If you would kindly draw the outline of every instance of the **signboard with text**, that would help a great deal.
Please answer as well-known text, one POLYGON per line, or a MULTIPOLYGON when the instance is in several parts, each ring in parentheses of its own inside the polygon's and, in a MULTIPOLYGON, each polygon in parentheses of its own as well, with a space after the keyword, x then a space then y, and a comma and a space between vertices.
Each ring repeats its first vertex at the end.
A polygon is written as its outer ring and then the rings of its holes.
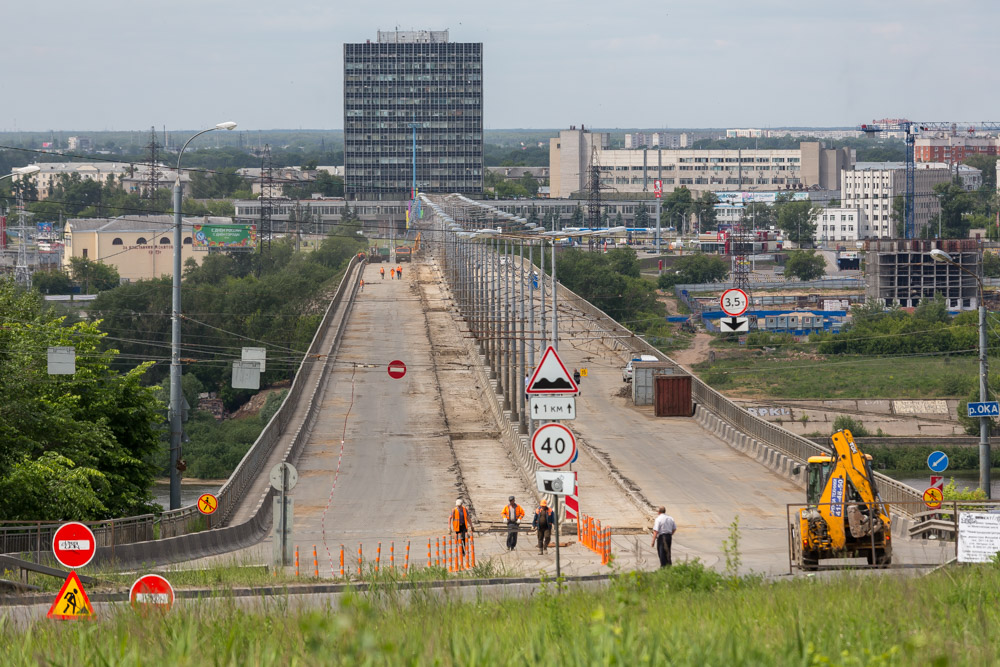
POLYGON ((193 225, 193 248, 252 249, 257 248, 257 229, 255 225, 193 225))

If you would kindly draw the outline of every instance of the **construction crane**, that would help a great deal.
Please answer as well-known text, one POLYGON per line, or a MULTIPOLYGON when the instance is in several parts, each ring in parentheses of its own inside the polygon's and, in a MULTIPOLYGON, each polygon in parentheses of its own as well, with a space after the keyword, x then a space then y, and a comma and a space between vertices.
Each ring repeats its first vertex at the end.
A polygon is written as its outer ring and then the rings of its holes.
POLYGON ((915 210, 914 206, 915 184, 915 170, 914 149, 916 137, 922 132, 948 131, 955 133, 961 127, 969 134, 973 134, 977 131, 1000 131, 1000 122, 920 122, 901 119, 885 119, 862 125, 858 128, 863 132, 873 134, 883 132, 903 132, 905 139, 905 170, 906 188, 904 198, 904 239, 915 238, 915 210))

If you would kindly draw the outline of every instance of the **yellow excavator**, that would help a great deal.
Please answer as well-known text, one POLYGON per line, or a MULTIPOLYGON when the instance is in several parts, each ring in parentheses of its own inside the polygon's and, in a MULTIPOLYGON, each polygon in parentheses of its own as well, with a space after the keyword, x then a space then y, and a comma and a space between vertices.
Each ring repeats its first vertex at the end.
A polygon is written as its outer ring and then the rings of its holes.
POLYGON ((871 467, 871 457, 862 453, 858 448, 849 429, 832 434, 833 454, 809 457, 807 465, 806 507, 799 509, 797 519, 791 526, 792 558, 802 570, 817 570, 821 559, 866 557, 870 566, 889 567, 892 557, 889 507, 880 498, 871 467))

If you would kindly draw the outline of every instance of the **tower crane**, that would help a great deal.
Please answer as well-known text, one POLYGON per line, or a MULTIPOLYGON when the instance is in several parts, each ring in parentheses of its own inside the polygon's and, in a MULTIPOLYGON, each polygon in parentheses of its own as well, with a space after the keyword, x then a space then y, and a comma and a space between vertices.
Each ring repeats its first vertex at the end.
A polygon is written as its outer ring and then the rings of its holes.
POLYGON ((959 128, 963 128, 967 133, 972 134, 979 130, 992 131, 1000 130, 1000 122, 920 122, 901 119, 895 120, 886 119, 860 125, 859 129, 868 134, 884 132, 904 132, 905 140, 905 170, 906 188, 904 198, 904 239, 915 238, 915 210, 914 206, 915 184, 915 170, 914 149, 916 137, 922 132, 947 131, 955 132, 959 128))

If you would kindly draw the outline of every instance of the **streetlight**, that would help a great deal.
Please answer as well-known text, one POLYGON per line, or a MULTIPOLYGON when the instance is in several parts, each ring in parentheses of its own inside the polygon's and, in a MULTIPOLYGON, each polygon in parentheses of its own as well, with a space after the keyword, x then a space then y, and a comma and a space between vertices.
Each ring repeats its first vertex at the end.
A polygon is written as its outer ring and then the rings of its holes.
MULTIPOLYGON (((978 291, 979 332, 979 355, 980 367, 979 388, 979 402, 987 402, 988 361, 987 356, 986 310, 983 298, 983 284, 980 276, 970 271, 954 260, 945 252, 939 249, 932 249, 929 254, 934 261, 946 263, 955 266, 961 271, 976 279, 978 291)), ((990 478, 991 470, 990 441, 990 416, 980 416, 980 488, 984 490, 987 499, 991 499, 991 482, 990 478)))
POLYGON ((15 176, 27 176, 38 172, 42 169, 37 165, 28 165, 28 166, 12 169, 10 174, 0 176, 0 180, 11 178, 15 176))
POLYGON ((181 388, 182 371, 180 361, 181 337, 181 285, 182 217, 181 208, 182 198, 181 175, 181 159, 185 149, 198 136, 214 130, 233 130, 236 126, 236 122, 223 122, 195 134, 184 143, 178 155, 176 177, 173 192, 174 234, 173 253, 172 314, 171 366, 170 371, 170 406, 169 410, 171 434, 170 441, 170 509, 178 509, 180 505, 180 472, 177 466, 181 447, 183 398, 181 388))

